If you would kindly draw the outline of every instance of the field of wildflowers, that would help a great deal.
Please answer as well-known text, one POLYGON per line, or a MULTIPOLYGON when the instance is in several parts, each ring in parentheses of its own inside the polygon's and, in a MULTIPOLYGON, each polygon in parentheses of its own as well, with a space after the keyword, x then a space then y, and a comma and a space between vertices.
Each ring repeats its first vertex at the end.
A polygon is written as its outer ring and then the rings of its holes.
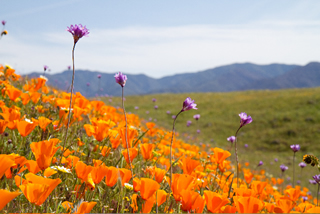
MULTIPOLYGON (((273 177, 258 168, 253 169, 239 163, 241 156, 237 151, 238 130, 249 129, 254 118, 243 112, 239 113, 240 120, 234 136, 226 136, 233 146, 227 150, 205 144, 187 143, 179 138, 179 134, 175 132, 175 122, 187 111, 195 111, 198 107, 195 101, 188 97, 181 101, 181 108, 176 110, 171 131, 164 130, 153 122, 144 122, 135 114, 127 114, 124 107, 125 101, 122 95, 122 107, 113 107, 99 100, 90 100, 78 93, 73 94, 73 87, 71 86, 71 93, 63 92, 50 87, 46 83, 47 79, 43 76, 35 79, 22 78, 9 66, 0 66, 0 106, 1 110, 0 127, 1 140, 0 151, 0 211, 6 213, 30 212, 43 213, 152 213, 293 213, 319 213, 317 195, 312 196, 306 187, 295 185, 295 172, 293 172, 293 185, 284 185, 283 177, 273 177), (231 154, 235 154, 236 162, 232 163, 230 159, 231 154)), ((82 37, 88 35, 88 30, 80 24, 67 28, 74 38, 73 57, 76 44, 82 37)), ((315 156, 305 155, 301 167, 319 166, 319 161, 315 156)), ((115 81, 124 95, 127 77, 120 72, 115 75, 115 81)), ((295 165, 295 154, 301 149, 297 143, 287 149, 292 151, 292 160, 295 165)), ((320 175, 315 175, 313 181, 319 187, 320 175)), ((288 169, 284 164, 281 168, 283 173, 288 169)), ((258 166, 264 165, 261 161, 258 166)), ((200 119, 198 114, 195 119, 200 119)))

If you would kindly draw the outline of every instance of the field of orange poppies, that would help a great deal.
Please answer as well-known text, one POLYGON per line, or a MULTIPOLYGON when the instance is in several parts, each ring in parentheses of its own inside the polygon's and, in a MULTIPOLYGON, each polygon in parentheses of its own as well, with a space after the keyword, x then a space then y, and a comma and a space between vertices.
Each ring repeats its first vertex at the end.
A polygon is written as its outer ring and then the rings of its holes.
MULTIPOLYGON (((8 66, 0 66, 0 112, 0 144, 0 211, 6 213, 28 212, 61 213, 151 213, 210 213, 313 213, 320 212, 316 195, 312 196, 308 187, 284 185, 282 178, 273 177, 263 170, 251 169, 247 166, 231 162, 230 156, 234 154, 235 147, 229 151, 218 148, 212 148, 205 144, 201 145, 189 144, 179 139, 179 134, 162 128, 151 122, 145 123, 135 114, 125 114, 123 109, 110 106, 99 100, 89 100, 79 93, 73 94, 71 113, 69 109, 71 94, 48 87, 45 76, 34 79, 23 78, 16 74, 14 69, 8 66)), ((184 111, 196 109, 191 100, 181 101, 184 111)), ((319 164, 314 156, 306 156, 305 161, 314 165, 319 164)), ((240 123, 240 128, 250 129, 249 121, 240 123)))

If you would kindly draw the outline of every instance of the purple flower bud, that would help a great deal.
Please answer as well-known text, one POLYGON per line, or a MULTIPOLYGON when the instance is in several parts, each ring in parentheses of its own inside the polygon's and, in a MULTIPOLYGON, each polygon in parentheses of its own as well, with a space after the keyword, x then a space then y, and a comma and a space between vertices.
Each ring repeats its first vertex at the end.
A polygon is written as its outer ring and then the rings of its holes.
POLYGON ((172 115, 172 119, 175 119, 176 117, 176 115, 172 115))
POLYGON ((46 65, 44 65, 44 70, 45 72, 48 68, 48 66, 46 65))
POLYGON ((259 166, 263 165, 263 161, 260 161, 258 165, 259 166))
POLYGON ((240 127, 241 127, 252 122, 253 121, 250 115, 248 117, 246 113, 243 112, 239 114, 240 120, 241 118, 240 123, 240 127))
POLYGON ((69 69, 67 70, 71 70, 71 66, 66 67, 69 69))
POLYGON ((5 26, 6 22, 5 20, 2 20, 2 25, 5 26))
POLYGON ((196 108, 197 104, 193 103, 196 101, 192 100, 191 99, 189 96, 183 103, 183 107, 181 111, 185 111, 193 109, 198 109, 196 108))
POLYGON ((248 148, 248 144, 243 145, 246 147, 244 148, 248 148))
POLYGON ((197 133, 200 134, 200 130, 198 128, 197 133))
POLYGON ((154 109, 156 109, 157 111, 158 107, 157 104, 156 106, 155 104, 154 109))
POLYGON ((196 120, 199 120, 200 118, 200 114, 197 114, 192 117, 196 120))
POLYGON ((6 132, 5 132, 2 134, 6 137, 8 137, 10 135, 6 132))
POLYGON ((302 162, 298 164, 300 165, 299 166, 302 168, 306 167, 306 163, 302 162))
POLYGON ((236 137, 235 136, 231 136, 227 138, 227 142, 228 141, 232 143, 234 143, 236 139, 236 137))
POLYGON ((308 199, 308 197, 306 196, 302 196, 303 202, 307 201, 308 199))
POLYGON ((97 78, 100 79, 101 77, 100 73, 98 76, 97 74, 97 78))
POLYGON ((127 76, 122 74, 121 72, 117 72, 119 73, 115 74, 115 76, 114 76, 117 83, 121 85, 123 88, 125 85, 127 80, 127 76))
POLYGON ((297 180, 297 183, 298 185, 302 183, 301 182, 300 180, 297 180))
POLYGON ((281 167, 280 168, 283 173, 285 171, 288 170, 288 167, 283 164, 279 166, 281 167))
POLYGON ((313 178, 316 182, 316 183, 320 184, 320 174, 318 175, 313 176, 313 178))
POLYGON ((83 37, 83 36, 87 36, 89 33, 88 28, 87 30, 86 26, 82 26, 81 24, 77 25, 74 26, 72 24, 69 28, 68 26, 66 30, 72 34, 74 38, 74 43, 77 43, 79 39, 83 37))
POLYGON ((314 185, 318 183, 313 179, 309 179, 309 183, 311 184, 315 184, 314 185))
POLYGON ((154 98, 153 97, 152 102, 156 102, 156 98, 154 98))
POLYGON ((291 145, 290 147, 294 153, 300 150, 300 145, 298 144, 294 145, 291 145))
POLYGON ((169 111, 165 112, 168 114, 171 114, 171 112, 169 111))
POLYGON ((274 161, 277 162, 278 162, 278 158, 275 158, 274 161))
POLYGON ((191 120, 187 121, 187 127, 189 127, 190 126, 192 122, 190 121, 191 120))
POLYGON ((138 110, 140 108, 137 106, 135 106, 135 110, 138 110))

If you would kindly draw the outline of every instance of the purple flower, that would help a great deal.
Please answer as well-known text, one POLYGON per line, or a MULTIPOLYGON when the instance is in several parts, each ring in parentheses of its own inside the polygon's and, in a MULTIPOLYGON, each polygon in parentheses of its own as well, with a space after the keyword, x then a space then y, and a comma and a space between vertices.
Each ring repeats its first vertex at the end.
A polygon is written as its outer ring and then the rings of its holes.
POLYGON ((263 165, 263 161, 260 161, 258 165, 259 166, 263 165))
POLYGON ((302 196, 303 202, 307 201, 308 199, 308 197, 306 196, 302 196))
POLYGON ((100 73, 98 76, 97 74, 97 78, 100 79, 101 77, 100 73))
POLYGON ((314 185, 318 183, 313 179, 314 180, 310 179, 309 178, 309 182, 310 184, 314 184, 314 185))
POLYGON ((90 85, 90 83, 88 82, 86 84, 88 88, 90 85))
POLYGON ((288 170, 288 167, 283 164, 279 166, 281 167, 280 168, 283 173, 285 171, 288 170))
POLYGON ((253 121, 250 115, 248 117, 246 113, 243 112, 239 114, 240 120, 241 118, 240 123, 240 127, 241 127, 252 122, 253 121))
POLYGON ((294 153, 300 150, 300 145, 298 144, 294 145, 291 145, 290 147, 294 153))
POLYGON ((192 117, 196 120, 199 120, 200 116, 200 114, 197 114, 192 117))
POLYGON ((176 117, 176 115, 172 115, 172 119, 175 119, 176 117))
POLYGON ((3 26, 7 23, 6 22, 5 20, 2 20, 2 24, 3 26))
POLYGON ((45 72, 48 68, 48 66, 46 65, 44 65, 44 70, 45 72))
POLYGON ((278 158, 275 158, 274 161, 277 162, 278 162, 278 158))
POLYGON ((313 178, 319 185, 320 183, 320 174, 318 175, 313 176, 313 178))
POLYGON ((298 164, 300 165, 299 166, 302 168, 306 167, 306 163, 302 162, 298 164))
POLYGON ((248 144, 243 145, 246 147, 244 148, 248 148, 248 144))
POLYGON ((153 97, 152 102, 156 102, 156 98, 154 98, 153 97))
POLYGON ((171 112, 169 111, 165 112, 168 114, 171 114, 171 112))
POLYGON ((197 133, 200 134, 200 130, 198 128, 197 133))
POLYGON ((146 111, 146 114, 149 114, 149 111, 146 111))
POLYGON ((227 138, 227 142, 228 141, 232 143, 234 143, 236 139, 236 137, 235 136, 231 136, 227 138))
POLYGON ((181 111, 185 111, 193 109, 198 109, 196 108, 197 104, 193 103, 196 101, 192 100, 191 99, 189 96, 183 103, 183 107, 181 111))
POLYGON ((137 106, 135 106, 135 110, 138 110, 140 108, 137 106))
POLYGON ((127 76, 121 73, 121 72, 117 72, 119 73, 115 74, 115 76, 114 76, 117 83, 121 85, 123 88, 125 85, 127 80, 127 76))
POLYGON ((71 70, 71 66, 66 67, 69 69, 67 70, 71 70))
POLYGON ((187 121, 187 127, 189 127, 190 126, 192 122, 190 121, 191 120, 187 121))
POLYGON ((82 26, 81 24, 77 25, 74 26, 72 24, 69 28, 68 26, 66 30, 72 34, 74 38, 74 43, 77 43, 79 39, 83 37, 83 36, 87 36, 89 33, 88 28, 87 30, 86 26, 82 26))
POLYGON ((154 109, 156 109, 157 111, 158 107, 157 104, 156 106, 155 104, 154 109))

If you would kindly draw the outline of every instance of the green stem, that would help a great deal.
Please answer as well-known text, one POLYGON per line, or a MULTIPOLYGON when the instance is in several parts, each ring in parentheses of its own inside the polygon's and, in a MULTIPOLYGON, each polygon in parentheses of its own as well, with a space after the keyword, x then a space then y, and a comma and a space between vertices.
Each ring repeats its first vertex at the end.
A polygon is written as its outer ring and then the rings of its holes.
POLYGON ((235 151, 237 166, 236 170, 237 178, 237 188, 239 188, 239 164, 237 150, 237 136, 238 132, 242 126, 240 126, 236 132, 235 137, 235 151))
POLYGON ((295 153, 294 151, 293 160, 293 189, 295 186, 295 153))

